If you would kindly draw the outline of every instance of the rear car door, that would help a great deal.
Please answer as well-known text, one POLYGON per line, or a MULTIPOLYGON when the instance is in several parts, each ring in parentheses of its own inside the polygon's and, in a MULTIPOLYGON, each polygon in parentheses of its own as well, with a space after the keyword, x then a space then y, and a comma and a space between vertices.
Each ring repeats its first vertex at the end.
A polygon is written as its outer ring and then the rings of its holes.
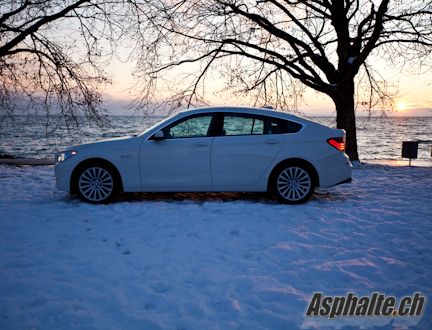
POLYGON ((278 119, 264 116, 236 113, 224 113, 219 120, 219 124, 221 127, 219 134, 214 138, 213 145, 211 152, 211 170, 213 186, 232 186, 251 185, 257 182, 269 166, 280 150, 284 142, 280 129, 278 119))

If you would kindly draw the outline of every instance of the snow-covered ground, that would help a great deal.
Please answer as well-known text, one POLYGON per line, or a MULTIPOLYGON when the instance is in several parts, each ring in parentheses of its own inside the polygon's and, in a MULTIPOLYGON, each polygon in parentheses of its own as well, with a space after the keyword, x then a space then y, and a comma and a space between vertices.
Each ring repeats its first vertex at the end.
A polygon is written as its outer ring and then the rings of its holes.
MULTIPOLYGON (((422 319, 410 329, 432 329, 432 168, 417 168, 365 165, 353 170, 354 183, 317 191, 307 204, 295 206, 281 205, 268 196, 257 194, 149 194, 121 196, 110 205, 90 205, 54 188, 53 167, 20 167, 0 165, 0 329, 225 329, 297 329, 305 325, 305 313, 314 291, 330 296, 344 296, 353 291, 357 297, 370 296, 375 292, 400 298, 419 292, 427 299, 422 319)), ((400 329, 404 321, 397 317, 372 317, 390 324, 375 329, 400 329)), ((327 320, 331 328, 337 327, 337 321, 327 320)), ((323 318, 314 318, 319 328, 323 318)), ((359 329, 358 325, 347 329, 359 329)))

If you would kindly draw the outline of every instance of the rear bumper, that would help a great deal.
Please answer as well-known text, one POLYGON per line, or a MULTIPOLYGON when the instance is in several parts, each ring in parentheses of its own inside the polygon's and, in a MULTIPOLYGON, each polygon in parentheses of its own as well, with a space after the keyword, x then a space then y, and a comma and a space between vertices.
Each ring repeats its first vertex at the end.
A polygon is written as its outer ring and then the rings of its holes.
POLYGON ((336 184, 335 185, 335 186, 346 183, 351 183, 352 182, 352 178, 348 178, 348 179, 342 181, 336 184))
POLYGON ((340 184, 350 182, 352 179, 352 167, 346 154, 341 152, 337 155, 333 155, 329 157, 324 158, 317 161, 316 166, 319 177, 319 187, 322 188, 327 187, 331 187, 340 184))

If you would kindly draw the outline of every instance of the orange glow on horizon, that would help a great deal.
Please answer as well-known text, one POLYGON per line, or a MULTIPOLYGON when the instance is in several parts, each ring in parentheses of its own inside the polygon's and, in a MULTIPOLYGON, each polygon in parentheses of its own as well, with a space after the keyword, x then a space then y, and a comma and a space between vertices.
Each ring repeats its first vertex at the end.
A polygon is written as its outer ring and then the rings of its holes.
POLYGON ((398 103, 397 106, 397 111, 404 111, 406 108, 406 104, 402 103, 398 103))

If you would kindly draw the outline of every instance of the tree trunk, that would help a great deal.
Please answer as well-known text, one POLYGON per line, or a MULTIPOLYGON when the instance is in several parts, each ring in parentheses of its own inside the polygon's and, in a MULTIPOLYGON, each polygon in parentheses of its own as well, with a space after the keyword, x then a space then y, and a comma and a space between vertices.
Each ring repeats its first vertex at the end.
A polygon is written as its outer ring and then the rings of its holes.
POLYGON ((338 86, 338 90, 333 97, 332 97, 336 107, 337 116, 336 120, 337 124, 337 128, 346 130, 346 148, 345 152, 349 157, 351 161, 358 161, 359 159, 357 147, 356 128, 355 118, 354 95, 354 82, 350 82, 348 83, 344 82, 343 86, 338 86))

